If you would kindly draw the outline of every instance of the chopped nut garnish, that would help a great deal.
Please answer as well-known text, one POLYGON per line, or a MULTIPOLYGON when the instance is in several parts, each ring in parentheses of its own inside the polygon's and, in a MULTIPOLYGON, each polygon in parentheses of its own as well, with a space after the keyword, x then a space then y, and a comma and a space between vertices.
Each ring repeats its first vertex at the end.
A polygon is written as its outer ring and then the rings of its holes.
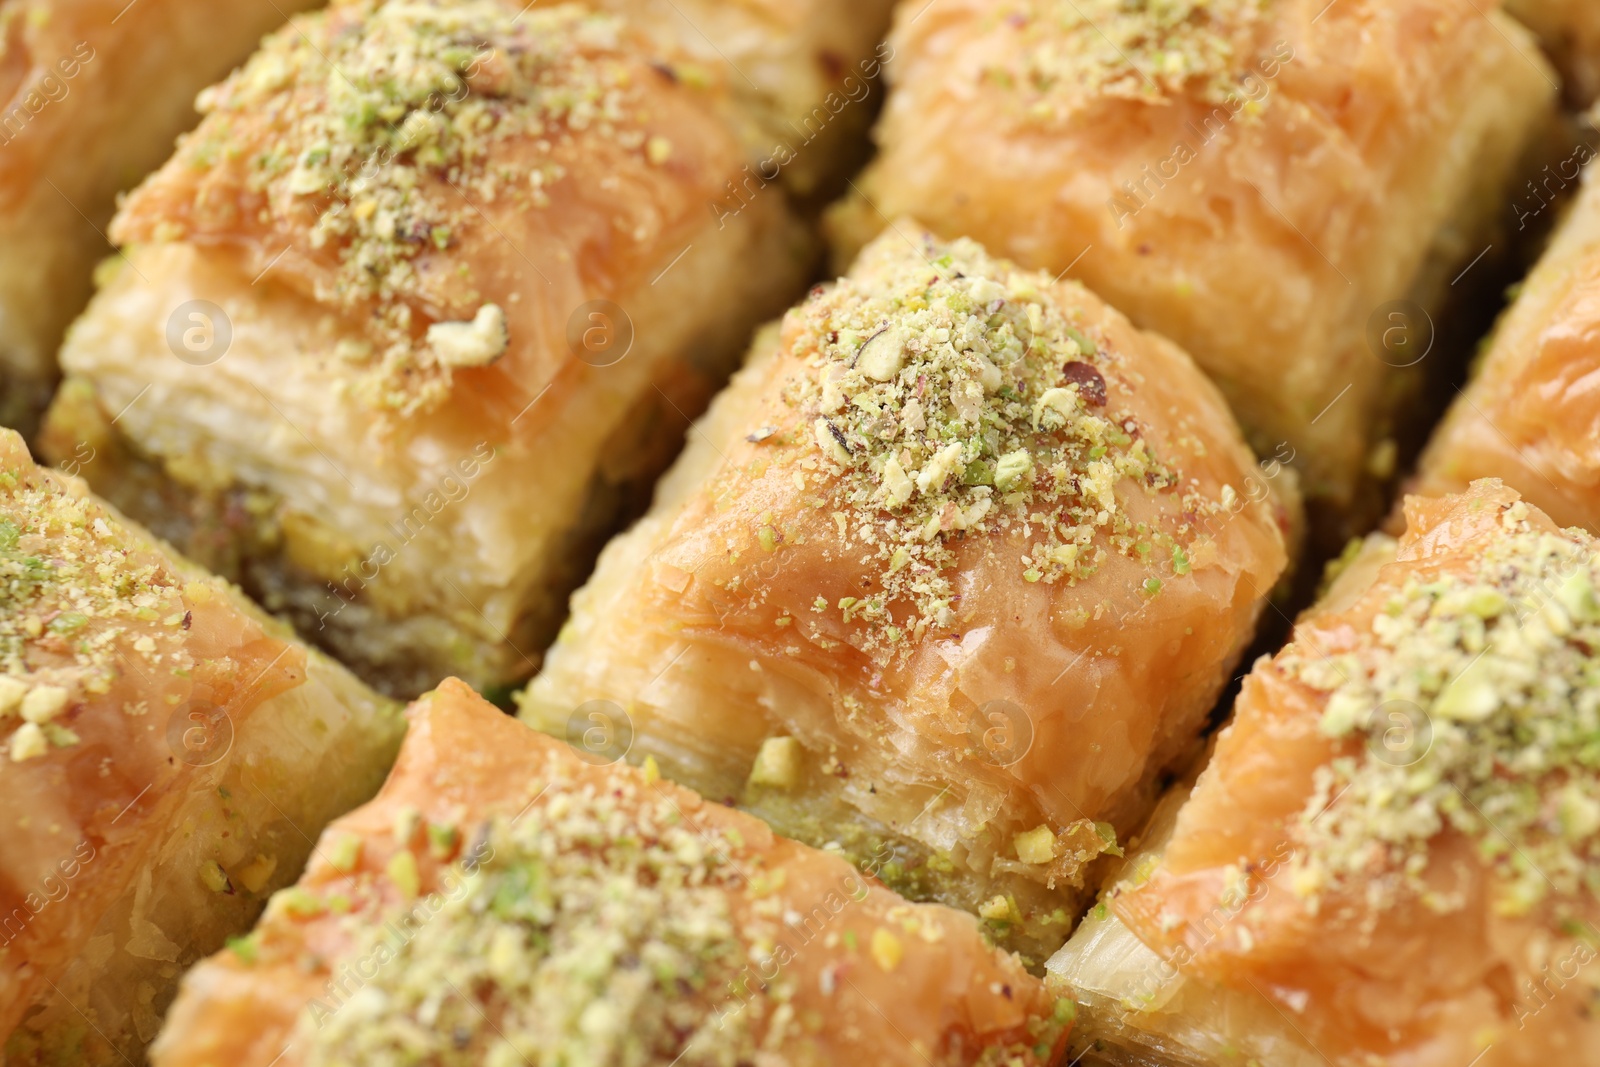
POLYGON ((9 676, 0 675, 0 717, 7 717, 17 714, 20 710, 24 698, 30 690, 27 683, 9 676))
POLYGON ((1000 894, 984 902, 979 908, 979 916, 987 920, 999 922, 1010 920, 1012 913, 1010 902, 1004 894, 1000 894))
POLYGON ((78 495, 46 472, 23 467, 16 471, 0 469, 0 686, 0 727, 23 721, 9 742, 12 758, 32 758, 49 748, 76 745, 79 736, 64 723, 75 691, 92 696, 110 691, 112 681, 136 665, 140 671, 183 671, 196 666, 183 637, 161 628, 162 617, 183 612, 186 584, 153 553, 145 555, 116 518, 87 495, 78 495))
POLYGON ((1360 756, 1343 756, 1318 772, 1317 789, 1298 830, 1304 847, 1294 885, 1310 899, 1331 884, 1359 876, 1383 902, 1408 889, 1441 911, 1459 905, 1428 892, 1421 877, 1428 865, 1430 841, 1448 828, 1468 836, 1498 876, 1496 907, 1504 914, 1523 914, 1554 892, 1566 898, 1585 890, 1600 896, 1600 720, 1600 603, 1595 541, 1576 529, 1554 534, 1534 530, 1521 503, 1509 508, 1468 575, 1413 576, 1387 601, 1356 649, 1330 658, 1294 644, 1279 661, 1284 671, 1327 696, 1322 728, 1330 738, 1361 738, 1366 745, 1360 756))
POLYGON ((1055 833, 1046 825, 1042 825, 1032 830, 1016 835, 1014 843, 1019 860, 1024 863, 1036 865, 1048 864, 1055 859, 1056 849, 1055 833))
MULTIPOLYGON (((756 964, 776 927, 764 922, 760 931, 739 929, 728 897, 741 891, 740 864, 728 856, 738 843, 688 826, 670 800, 638 800, 639 785, 604 790, 558 782, 513 822, 498 819, 472 838, 480 842, 450 872, 452 890, 431 896, 427 921, 413 924, 400 915, 409 935, 401 941, 384 915, 367 916, 349 960, 388 960, 344 1002, 312 1001, 294 1039, 312 1067, 381 1062, 568 1063, 679 1062, 686 1067, 760 1061, 751 1023, 787 997, 783 980, 756 983, 756 964)), ((403 877, 402 897, 415 897, 415 864, 403 877)))
POLYGON ((43 724, 53 719, 66 707, 69 697, 68 690, 57 686, 38 686, 30 691, 23 700, 21 706, 21 714, 24 720, 30 723, 43 724))
MULTIPOLYGON (((955 542, 964 535, 1016 529, 1028 536, 1018 573, 1030 581, 1076 581, 1094 574, 1106 551, 1123 551, 1109 539, 1133 530, 1115 494, 1125 480, 1130 492, 1158 493, 1177 486, 1179 479, 1128 426, 1132 417, 1110 410, 1105 374, 1123 357, 1107 348, 1098 326, 1070 304, 1073 288, 991 257, 970 240, 943 244, 927 238, 919 251, 890 244, 864 257, 854 273, 790 313, 795 351, 808 360, 809 372, 786 383, 784 399, 804 422, 823 469, 835 475, 829 506, 842 542, 864 548, 880 561, 881 592, 842 599, 836 607, 848 621, 863 619, 873 630, 864 640, 881 658, 953 623, 955 542)), ((771 427, 762 427, 750 439, 766 441, 771 427)))
POLYGON ((1167 0, 1133 3, 1122 0, 1080 0, 1066 5, 1054 0, 1014 0, 995 11, 993 24, 1020 36, 1024 44, 1015 63, 985 67, 981 75, 986 82, 1026 94, 1029 114, 1048 117, 1069 113, 1094 94, 1160 102, 1189 92, 1217 106, 1240 96, 1240 80, 1253 57, 1245 54, 1271 0, 1167 0))
POLYGON ((35 723, 25 723, 12 734, 9 743, 9 754, 12 761, 20 762, 46 754, 49 750, 49 744, 41 727, 35 723))
MULTIPOLYGON (((242 69, 200 96, 205 122, 180 148, 180 162, 208 170, 247 155, 251 183, 264 198, 266 221, 309 229, 302 252, 334 258, 333 269, 317 281, 316 298, 369 322, 367 338, 339 341, 337 352, 352 378, 352 396, 372 406, 408 414, 429 409, 449 395, 452 369, 486 365, 505 351, 508 342, 499 308, 487 304, 470 323, 437 323, 422 336, 413 319, 435 306, 429 278, 467 267, 450 254, 486 222, 475 204, 512 200, 532 210, 551 204, 550 188, 565 178, 565 150, 574 139, 604 137, 656 165, 672 157, 671 142, 649 133, 635 57, 622 20, 572 3, 536 7, 499 0, 356 0, 300 17, 269 37, 242 69), (269 141, 241 140, 260 131, 262 114, 279 118, 269 141)), ((165 239, 184 239, 178 226, 165 239)))
POLYGON ((768 786, 781 789, 793 789, 800 781, 804 752, 800 742, 792 737, 769 738, 763 742, 749 776, 749 784, 755 786, 768 786))
POLYGON ((340 872, 347 873, 353 872, 359 864, 363 848, 362 838, 353 834, 341 833, 335 836, 328 847, 328 858, 330 865, 340 872))
POLYGON ((277 858, 258 855, 252 861, 237 872, 237 877, 241 885, 251 893, 259 893, 264 889, 277 867, 277 858))
POLYGON ((427 332, 427 342, 441 364, 452 367, 475 367, 488 365, 503 355, 510 342, 504 313, 497 304, 484 304, 471 322, 441 322, 430 326, 427 332))
POLYGON ((401 892, 404 900, 415 900, 420 890, 420 877, 415 855, 409 851, 402 851, 394 854, 387 865, 386 872, 389 878, 401 892))
POLYGON ((225 893, 231 888, 227 874, 215 859, 208 860, 201 864, 199 875, 202 882, 209 890, 215 893, 225 893))
POLYGON ((899 966, 904 954, 904 946, 897 936, 887 929, 880 927, 873 931, 869 945, 869 953, 880 968, 886 972, 892 972, 899 966))

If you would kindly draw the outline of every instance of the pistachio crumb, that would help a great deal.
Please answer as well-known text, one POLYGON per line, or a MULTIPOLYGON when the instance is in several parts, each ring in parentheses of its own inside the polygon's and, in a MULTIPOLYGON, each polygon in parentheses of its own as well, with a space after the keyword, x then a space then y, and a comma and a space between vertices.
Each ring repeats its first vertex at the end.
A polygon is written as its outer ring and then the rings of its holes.
POLYGON ((1025 42, 1008 65, 985 65, 980 75, 986 82, 1022 94, 1025 114, 1034 119, 1054 119, 1071 113, 1092 95, 1161 101, 1188 94, 1214 105, 1233 104, 1253 116, 1264 105, 1240 92, 1240 79, 1248 70, 1255 33, 1270 0, 1165 0, 1159 3, 1128 3, 1123 0, 1082 0, 1066 5, 1030 0, 1012 0, 994 24, 1025 42))
POLYGON ((38 724, 29 722, 19 727, 12 735, 9 742, 9 755, 12 762, 21 762, 44 755, 49 751, 49 745, 42 729, 38 724))
POLYGON ((252 861, 237 871, 238 882, 249 892, 257 895, 265 888, 277 866, 276 858, 258 854, 252 861))
POLYGON ((427 342, 441 365, 454 368, 488 366, 505 353, 509 345, 509 334, 504 313, 498 305, 490 303, 482 306, 470 322, 441 322, 431 325, 427 331, 427 342))
MULTIPOLYGON (((467 307, 468 295, 440 308, 440 279, 452 272, 471 278, 457 249, 492 223, 475 204, 507 202, 533 210, 552 204, 574 144, 602 138, 658 167, 672 157, 666 137, 647 137, 641 73, 646 61, 634 53, 624 20, 568 2, 526 10, 494 0, 355 0, 299 17, 270 37, 242 68, 198 98, 204 122, 179 148, 179 162, 200 171, 242 165, 267 221, 280 227, 303 221, 302 253, 332 262, 317 284, 317 299, 359 316, 368 324, 361 338, 343 338, 335 347, 350 395, 366 405, 405 416, 433 409, 450 393, 453 370, 487 365, 508 349, 506 318, 496 304, 467 307), (423 332, 413 322, 426 309, 442 309, 447 319, 476 312, 471 321, 439 321, 423 332)), ((187 226, 168 223, 154 235, 167 241, 187 237, 187 226)))
POLYGON ((881 240, 869 248, 849 277, 819 290, 789 317, 792 344, 806 368, 786 382, 783 396, 809 430, 810 459, 833 477, 830 510, 842 542, 862 545, 879 560, 881 591, 839 599, 845 621, 867 624, 860 641, 880 660, 905 653, 924 635, 955 626, 953 571, 959 538, 1013 530, 1027 538, 1020 576, 1028 582, 1070 582, 1091 576, 1113 540, 1133 531, 1117 493, 1168 491, 1181 477, 1161 461, 1118 406, 1113 369, 1124 357, 1108 348, 1101 326, 1073 304, 1073 288, 991 257, 972 241, 941 242, 927 236, 916 250, 897 240, 881 240))
POLYGON ((886 972, 893 972, 901 963, 904 953, 904 946, 896 935, 884 927, 879 927, 873 930, 869 943, 869 954, 880 969, 886 972))
POLYGON ((727 855, 742 846, 731 837, 684 825, 672 802, 637 781, 620 778, 603 790, 558 779, 513 821, 494 817, 444 881, 455 888, 431 898, 426 922, 412 922, 415 867, 401 873, 408 897, 388 915, 367 916, 350 957, 362 960, 381 950, 386 963, 342 1011, 303 1014, 295 1036, 310 1067, 387 1062, 520 1062, 632 1063, 634 1049, 696 1067, 761 1060, 754 1018, 773 1018, 789 994, 783 980, 745 984, 780 928, 754 913, 741 918, 729 901, 743 891, 742 862, 727 855), (741 1011, 708 1012, 696 1004, 702 993, 716 1004, 737 995, 741 1011), (397 918, 409 935, 397 941, 390 918, 397 918))
POLYGON ((803 750, 798 740, 792 737, 773 737, 763 741, 749 776, 749 784, 753 786, 766 786, 786 790, 795 788, 800 782, 803 763, 803 750))
POLYGON ((40 685, 32 689, 23 700, 21 706, 21 714, 25 722, 43 724, 53 719, 63 711, 68 703, 69 695, 67 689, 57 686, 40 685))
POLYGON ((1032 830, 1017 834, 1014 839, 1015 850, 1021 862, 1033 865, 1050 864, 1056 857, 1056 839, 1055 834, 1048 825, 1042 825, 1032 830))
POLYGON ((29 691, 28 683, 6 675, 0 675, 0 718, 9 717, 15 715, 20 711, 23 700, 29 691))
POLYGON ((199 870, 200 881, 213 893, 226 893, 231 887, 230 883, 225 871, 215 859, 209 859, 202 863, 199 870))
POLYGON ((1515 505, 1491 534, 1476 542, 1467 568, 1414 574, 1389 593, 1356 647, 1333 656, 1293 643, 1278 657, 1281 670, 1325 697, 1321 727, 1326 736, 1351 742, 1347 751, 1317 773, 1315 790, 1296 831, 1305 846, 1292 884, 1313 905, 1325 890, 1359 876, 1381 904, 1407 891, 1439 908, 1460 906, 1429 892, 1424 881, 1433 839, 1448 829, 1472 839, 1496 876, 1498 910, 1522 915, 1555 892, 1563 901, 1597 889, 1590 876, 1600 855, 1600 669, 1600 582, 1595 541, 1579 530, 1547 532, 1530 525, 1525 506, 1515 505))

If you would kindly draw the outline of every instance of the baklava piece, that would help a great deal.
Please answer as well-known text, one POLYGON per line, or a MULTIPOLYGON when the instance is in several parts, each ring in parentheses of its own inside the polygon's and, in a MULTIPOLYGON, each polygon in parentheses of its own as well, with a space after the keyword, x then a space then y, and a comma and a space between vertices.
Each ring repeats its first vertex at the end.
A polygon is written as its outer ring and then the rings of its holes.
POLYGON ((531 7, 511 0, 350 0, 296 20, 202 101, 207 117, 170 162, 126 200, 111 233, 125 248, 63 349, 68 380, 50 413, 46 448, 60 460, 87 446, 100 457, 84 473, 127 511, 243 586, 385 690, 412 695, 455 673, 484 688, 530 675, 604 534, 679 447, 688 421, 733 366, 754 325, 787 305, 808 268, 807 240, 776 187, 722 219, 710 207, 746 162, 723 75, 703 68, 686 78, 675 54, 617 17, 570 4, 531 7))
POLYGON ((5 816, 0 859, 0 1037, 7 1065, 119 1064, 140 1060, 188 964, 250 929, 270 893, 293 882, 326 822, 372 797, 394 757, 405 725, 399 708, 372 693, 341 668, 294 641, 225 583, 174 557, 152 537, 91 496, 79 481, 34 465, 17 434, 0 430, 0 810, 5 816))
POLYGON ((881 154, 833 219, 835 240, 847 255, 899 213, 915 215, 939 235, 971 237, 1028 267, 1077 277, 1145 329, 1158 331, 1187 349, 1227 396, 1260 456, 1295 459, 1309 501, 1328 501, 1332 512, 1377 509, 1362 483, 1392 471, 1394 451, 1387 419, 1408 376, 1396 371, 1427 353, 1430 334, 1423 316, 1487 245, 1509 202, 1522 148, 1553 120, 1557 81, 1528 32, 1483 0, 1188 0, 1168 3, 1085 0, 905 0, 898 9, 886 109, 875 133, 881 154))
POLYGON ((103 236, 118 193, 130 188, 170 155, 174 137, 200 120, 194 109, 195 94, 247 57, 264 33, 281 25, 289 13, 311 7, 311 0, 139 0, 5 0, 0 3, 0 425, 30 429, 44 408, 56 376, 56 352, 65 328, 90 299, 93 266, 112 250, 103 236))
POLYGON ((254 933, 190 972, 151 1056, 156 1067, 327 1067, 389 1063, 691 1067, 764 1064, 806 1067, 867 1063, 893 1067, 1042 1067, 1055 1062, 1070 1027, 1074 1007, 985 940, 973 918, 937 906, 909 905, 842 859, 777 837, 760 822, 634 768, 599 763, 502 715, 453 679, 412 706, 410 731, 394 773, 376 800, 328 828, 301 883, 277 895, 254 933))
POLYGON ((1522 285, 1512 307, 1503 316, 1478 363, 1474 377, 1434 433, 1415 480, 1415 491, 1429 496, 1462 491, 1476 478, 1498 477, 1559 523, 1600 531, 1600 321, 1600 184, 1590 169, 1576 203, 1542 259, 1522 285))
POLYGON ((1145 814, 1167 766, 1187 756, 1285 566, 1294 505, 1290 474, 1262 479, 1220 395, 1179 348, 1138 330, 1080 285, 1017 269, 966 240, 944 244, 905 220, 869 247, 849 277, 815 292, 758 343, 754 357, 699 425, 648 516, 608 547, 542 672, 519 699, 525 720, 576 743, 652 756, 665 776, 759 814, 783 834, 858 856, 886 855, 885 880, 908 895, 977 911, 1000 938, 1039 963, 1068 935, 1089 865, 1145 814))
POLYGON ((1257 665, 1191 797, 1167 818, 1051 966, 1081 997, 1079 1052, 1114 1062, 1200 1067, 1367 1067, 1529 1067, 1600 1062, 1600 928, 1600 567, 1593 537, 1558 525, 1499 483, 1485 479, 1460 496, 1406 501, 1407 530, 1398 542, 1375 534, 1275 658, 1257 665))

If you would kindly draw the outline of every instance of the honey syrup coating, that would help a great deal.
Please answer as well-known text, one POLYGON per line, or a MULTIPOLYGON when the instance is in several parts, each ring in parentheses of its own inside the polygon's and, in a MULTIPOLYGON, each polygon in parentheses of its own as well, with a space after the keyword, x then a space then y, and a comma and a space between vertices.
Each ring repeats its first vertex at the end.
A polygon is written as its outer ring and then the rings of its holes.
POLYGON ((168 164, 128 197, 111 231, 126 253, 105 268, 100 293, 63 348, 66 382, 49 415, 44 448, 60 462, 87 444, 100 458, 84 470, 94 485, 205 563, 229 575, 388 692, 415 696, 449 672, 499 687, 530 674, 594 548, 679 446, 684 425, 731 368, 754 323, 784 307, 801 285, 811 250, 780 188, 720 223, 709 207, 747 160, 726 78, 617 16, 569 3, 527 10, 506 0, 349 1, 296 20, 202 100, 207 117, 168 164))
POLYGON ((1475 479, 1499 478, 1559 523, 1600 531, 1600 394, 1595 373, 1600 367, 1600 187, 1591 168, 1585 175, 1582 190, 1542 259, 1519 288, 1513 305, 1504 313, 1476 363, 1472 379, 1433 434, 1413 481, 1413 491, 1427 495, 1461 492, 1475 479))
MULTIPOLYGON (((1600 1041, 1593 1015, 1597 906, 1594 853, 1599 844, 1594 636, 1600 617, 1593 537, 1561 528, 1500 483, 1485 479, 1461 495, 1406 501, 1407 530, 1363 563, 1364 588, 1349 587, 1302 618, 1290 644, 1247 677, 1236 711, 1163 849, 1133 864, 1108 901, 1111 914, 1188 981, 1246 1003, 1291 1045, 1339 1065, 1381 1061, 1425 1067, 1473 1060, 1497 1066, 1592 1060, 1600 1041), (1270 1021, 1292 1017, 1293 1032, 1270 1021)), ((1122 1018, 1139 1027, 1136 1009, 1122 1018)))
POLYGON ((577 1062, 704 1065, 760 1061, 818 1067, 859 1056, 891 1065, 1041 1065, 1054 1062, 1070 1026, 1072 1002, 1058 999, 1010 956, 986 944, 973 918, 946 909, 907 904, 843 860, 778 837, 758 821, 632 767, 601 764, 502 715, 453 679, 415 704, 401 760, 378 799, 329 828, 300 884, 278 895, 254 934, 192 971, 151 1059, 159 1067, 344 1064, 401 1054, 447 1063, 513 1063, 564 1055, 577 1062))
POLYGON ((133 8, 113 0, 9 0, 0 6, 0 147, 6 163, 0 170, 0 424, 33 432, 57 378, 56 353, 65 328, 91 297, 93 266, 106 254, 104 230, 114 211, 116 198, 169 156, 174 138, 199 120, 193 106, 195 94, 247 57, 262 36, 312 0, 242 0, 219 9, 203 0, 160 0, 133 8))
POLYGON ((1489 5, 1459 0, 1365 0, 1328 5, 1317 0, 1207 0, 1131 5, 1111 0, 960 0, 927 8, 903 3, 893 34, 888 103, 875 133, 880 155, 832 217, 832 236, 843 259, 898 213, 914 215, 943 237, 969 236, 1026 266, 1079 278, 1143 328, 1159 331, 1187 349, 1229 398, 1259 455, 1294 454, 1309 496, 1339 510, 1363 502, 1369 467, 1384 472, 1389 413, 1408 382, 1366 338, 1367 322, 1385 305, 1402 300, 1431 309, 1467 263, 1493 241, 1523 146, 1553 118, 1557 79, 1527 31, 1489 5))
POLYGON ((1143 815, 1162 769, 1192 750, 1202 723, 1286 566, 1295 512, 1291 473, 1272 483, 1251 481, 1255 466, 1218 394, 1174 345, 1139 331, 1081 286, 1015 268, 968 241, 942 243, 906 220, 871 245, 850 275, 817 291, 760 342, 750 363, 701 424, 646 519, 610 545, 542 672, 519 700, 525 720, 578 743, 594 713, 631 729, 635 760, 651 753, 667 776, 745 805, 799 840, 892 857, 886 877, 905 892, 982 912, 1000 936, 1040 961, 1067 935, 1089 865, 1143 815))
POLYGON ((394 755, 403 727, 397 710, 247 604, 236 590, 173 556, 149 535, 91 496, 80 481, 35 466, 15 432, 0 431, 0 809, 6 812, 6 844, 0 869, 0 1021, 8 1063, 102 1063, 140 1053, 173 993, 179 968, 250 926, 270 891, 291 881, 310 846, 294 826, 315 829, 372 795, 394 755))

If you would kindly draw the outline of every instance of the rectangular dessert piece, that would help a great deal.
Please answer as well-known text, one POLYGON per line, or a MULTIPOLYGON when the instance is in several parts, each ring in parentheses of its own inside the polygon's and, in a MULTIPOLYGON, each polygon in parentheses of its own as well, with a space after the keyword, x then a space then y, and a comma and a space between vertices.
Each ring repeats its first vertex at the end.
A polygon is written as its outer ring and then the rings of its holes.
POLYGON ((1088 1062, 1214 1067, 1259 1063, 1286 1066, 1526 1067, 1600 1062, 1600 970, 1591 965, 1600 951, 1600 688, 1597 541, 1577 529, 1562 529, 1499 482, 1484 479, 1456 497, 1407 499, 1407 529, 1398 541, 1374 534, 1277 656, 1258 664, 1190 797, 1175 796, 1113 888, 1048 967, 1080 997, 1079 1042, 1088 1062))
POLYGON ((1540 262, 1523 283, 1512 307, 1504 314, 1478 362, 1473 377, 1431 439, 1414 482, 1414 491, 1430 496, 1463 491, 1474 479, 1498 477, 1560 524, 1600 530, 1600 361, 1600 183, 1591 167, 1576 202, 1540 262))
POLYGON ((1287 563, 1293 475, 1262 479, 1218 392, 1175 345, 1139 331, 1080 285, 1017 269, 966 240, 943 244, 905 220, 872 244, 848 277, 822 288, 759 341, 751 361, 714 405, 644 519, 608 547, 541 673, 518 700, 526 721, 581 745, 653 757, 665 776, 759 814, 782 833, 857 856, 893 854, 884 877, 902 892, 980 912, 1000 938, 1039 964, 1069 933, 1088 866, 1144 815, 1166 766, 1188 754, 1287 563))
POLYGON ((969 236, 1028 267, 1077 277, 1144 328, 1159 331, 1187 349, 1226 394, 1259 455, 1295 457, 1308 499, 1347 509, 1364 481, 1394 466, 1387 419, 1396 400, 1396 367, 1419 364, 1433 337, 1426 315, 1468 262, 1486 251, 1508 202, 1521 150, 1553 117, 1557 81, 1527 31, 1482 0, 1394 0, 1386 3, 1315 0, 1213 0, 1207 3, 1126 3, 1121 0, 907 0, 898 8, 886 109, 875 133, 881 154, 833 218, 833 237, 845 256, 901 212, 915 216, 941 236, 969 236))
POLYGON ((0 430, 0 811, 5 815, 0 870, 0 1035, 6 1064, 118 1064, 140 1060, 185 966, 250 928, 271 892, 295 880, 321 827, 374 794, 397 750, 404 725, 399 708, 368 690, 346 671, 295 641, 224 582, 197 570, 89 494, 80 481, 34 465, 17 434, 0 430))
POLYGON ((508 0, 350 0, 299 18, 203 100, 207 118, 167 165, 127 199, 111 233, 126 251, 62 350, 68 380, 50 413, 45 449, 60 460, 87 445, 100 457, 84 474, 126 510, 225 574, 385 690, 414 695, 454 672, 483 688, 531 674, 601 536, 680 445, 690 416, 731 368, 755 323, 786 306, 808 270, 808 240, 776 188, 722 220, 709 207, 746 163, 724 74, 699 67, 617 17, 570 3, 530 8, 508 0))
POLYGON ((806 1067, 865 1062, 890 1067, 1040 1067, 1057 1061, 1074 1008, 985 939, 973 918, 938 906, 908 904, 842 859, 778 837, 760 822, 637 769, 595 760, 502 715, 460 682, 451 680, 415 704, 400 760, 377 800, 329 826, 301 883, 277 895, 253 934, 191 971, 151 1055, 154 1067, 253 1067, 400 1063, 513 1065, 546 1064, 717 1067, 740 1063, 806 1067))
POLYGON ((138 0, 3 0, 0 4, 0 425, 30 428, 44 408, 56 375, 56 351, 66 326, 90 299, 93 264, 112 252, 103 235, 118 193, 131 188, 170 155, 173 138, 200 120, 194 109, 194 95, 245 58, 267 31, 281 25, 288 14, 312 6, 312 0, 138 0))

